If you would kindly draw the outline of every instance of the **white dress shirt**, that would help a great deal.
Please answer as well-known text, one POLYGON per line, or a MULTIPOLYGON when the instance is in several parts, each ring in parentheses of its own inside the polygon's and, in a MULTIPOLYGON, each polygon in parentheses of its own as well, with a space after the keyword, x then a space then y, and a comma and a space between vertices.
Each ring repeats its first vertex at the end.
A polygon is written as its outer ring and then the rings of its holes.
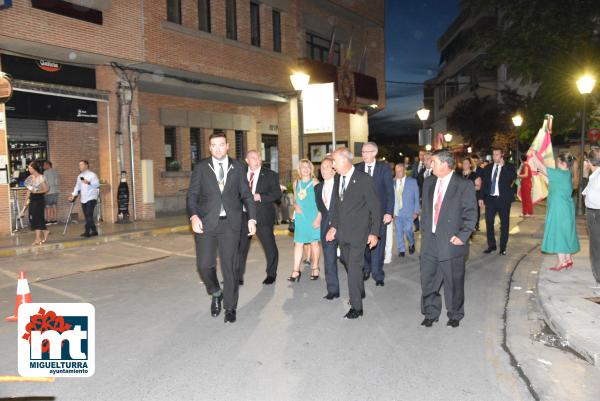
POLYGON ((328 211, 330 208, 331 201, 332 191, 333 193, 334 178, 330 178, 330 179, 324 181, 322 191, 322 198, 326 208, 328 211))
POLYGON ((494 176, 494 171, 497 169, 496 175, 497 173, 495 184, 494 182, 493 192, 490 196, 500 196, 499 189, 499 181, 502 168, 502 164, 495 164, 493 168, 492 169, 492 175, 491 177, 493 180, 494 176))
POLYGON ((369 167, 371 167, 371 170, 370 175, 373 176, 375 168, 376 162, 374 162, 370 164, 366 164, 365 162, 365 168, 364 172, 368 174, 369 174, 369 167))
POLYGON ((73 196, 77 196, 79 194, 81 203, 86 203, 92 200, 97 200, 98 196, 98 190, 100 185, 99 180, 96 174, 89 170, 85 170, 78 175, 75 186, 72 193, 73 196), (89 184, 84 183, 81 177, 89 182, 89 184))
POLYGON ((425 168, 424 174, 424 178, 425 178, 429 177, 432 173, 432 169, 431 168, 427 168, 426 170, 425 168))
POLYGON ((220 166, 219 167, 219 163, 223 164, 224 177, 223 184, 225 185, 226 183, 229 164, 228 165, 229 158, 226 156, 223 160, 219 160, 213 157, 212 158, 212 166, 214 169, 215 175, 218 181, 219 170, 220 166))
POLYGON ((251 175, 251 173, 254 173, 253 177, 253 181, 251 190, 252 194, 255 194, 256 192, 257 182, 260 174, 261 168, 260 166, 256 171, 252 171, 249 169, 247 173, 247 178, 249 183, 250 183, 251 175))
POLYGON ((582 193, 585 197, 585 206, 590 209, 600 210, 600 166, 593 173, 589 175, 589 179, 588 183, 586 187, 582 193))
POLYGON ((438 191, 441 185, 442 194, 441 198, 441 202, 443 205, 443 200, 445 196, 447 189, 449 183, 453 174, 452 170, 446 177, 440 178, 438 177, 434 191, 433 197, 432 222, 432 233, 436 232, 435 214, 438 191))
POLYGON ((354 172, 355 168, 353 165, 350 170, 346 173, 348 174, 342 175, 340 177, 340 186, 339 191, 340 197, 345 190, 348 186, 352 175, 354 172), (342 177, 345 177, 345 181, 344 182, 345 186, 346 187, 342 188, 342 177))

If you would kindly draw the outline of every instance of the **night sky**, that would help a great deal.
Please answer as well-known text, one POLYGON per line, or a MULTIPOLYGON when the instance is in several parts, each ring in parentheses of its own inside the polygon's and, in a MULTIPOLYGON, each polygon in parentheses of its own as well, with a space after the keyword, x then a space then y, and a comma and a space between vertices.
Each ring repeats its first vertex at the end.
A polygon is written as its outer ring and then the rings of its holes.
MULTIPOLYGON (((437 41, 459 13, 459 0, 386 0, 385 10, 386 72, 386 81, 422 82, 436 76, 438 70, 439 56, 437 49, 437 41)), ((394 136, 403 135, 414 135, 416 141, 416 132, 420 125, 415 113, 422 106, 423 96, 423 85, 406 85, 392 84, 388 82, 386 86, 387 107, 370 118, 370 134, 378 142, 384 142, 394 136)))

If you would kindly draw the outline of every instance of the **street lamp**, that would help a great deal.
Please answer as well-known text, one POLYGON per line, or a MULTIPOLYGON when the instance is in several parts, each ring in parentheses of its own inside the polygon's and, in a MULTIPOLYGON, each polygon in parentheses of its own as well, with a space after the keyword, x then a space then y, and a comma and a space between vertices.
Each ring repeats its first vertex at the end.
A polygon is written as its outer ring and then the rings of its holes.
MULTIPOLYGON (((517 129, 521 126, 523 122, 523 118, 520 114, 516 114, 516 115, 512 117, 512 121, 515 128, 517 129)), ((519 162, 520 164, 520 158, 519 139, 518 132, 515 132, 516 140, 516 162, 515 160, 517 166, 519 162)))
POLYGON ((424 129, 425 127, 425 122, 427 121, 430 114, 430 110, 424 107, 417 111, 418 118, 422 121, 423 127, 424 129))
POLYGON ((430 144, 426 144, 425 148, 427 152, 431 151, 432 147, 432 145, 430 144))
POLYGON ((449 148, 449 145, 452 140, 453 136, 450 132, 447 133, 443 135, 444 140, 446 143, 446 148, 449 148))
POLYGON ((579 172, 578 189, 577 210, 577 214, 583 214, 583 199, 582 195, 583 167, 585 140, 586 109, 586 104, 587 96, 593 91, 596 81, 591 75, 585 75, 576 82, 580 94, 583 95, 583 102, 582 123, 581 128, 580 149, 579 172))
POLYGON ((299 160, 303 158, 304 153, 303 138, 304 131, 303 122, 302 91, 308 87, 310 79, 310 75, 297 71, 290 75, 290 80, 294 89, 297 93, 298 113, 298 136, 299 156, 299 160))

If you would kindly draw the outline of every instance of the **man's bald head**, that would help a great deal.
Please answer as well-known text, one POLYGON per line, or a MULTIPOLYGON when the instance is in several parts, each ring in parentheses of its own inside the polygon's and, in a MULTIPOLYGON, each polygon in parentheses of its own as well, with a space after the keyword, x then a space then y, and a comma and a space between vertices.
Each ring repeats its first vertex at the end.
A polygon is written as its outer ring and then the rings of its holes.
POLYGON ((247 152, 245 160, 248 166, 251 171, 255 171, 259 169, 261 167, 262 161, 257 151, 255 150, 251 150, 247 152))

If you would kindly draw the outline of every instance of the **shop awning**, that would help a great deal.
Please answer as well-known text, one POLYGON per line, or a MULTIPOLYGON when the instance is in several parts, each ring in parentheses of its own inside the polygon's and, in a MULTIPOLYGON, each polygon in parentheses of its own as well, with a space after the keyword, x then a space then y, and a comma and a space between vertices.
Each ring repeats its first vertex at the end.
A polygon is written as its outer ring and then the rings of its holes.
POLYGON ((68 86, 28 81, 15 79, 13 82, 13 90, 19 92, 26 92, 54 96, 64 97, 84 100, 104 102, 108 102, 109 98, 109 92, 93 89, 68 86))

